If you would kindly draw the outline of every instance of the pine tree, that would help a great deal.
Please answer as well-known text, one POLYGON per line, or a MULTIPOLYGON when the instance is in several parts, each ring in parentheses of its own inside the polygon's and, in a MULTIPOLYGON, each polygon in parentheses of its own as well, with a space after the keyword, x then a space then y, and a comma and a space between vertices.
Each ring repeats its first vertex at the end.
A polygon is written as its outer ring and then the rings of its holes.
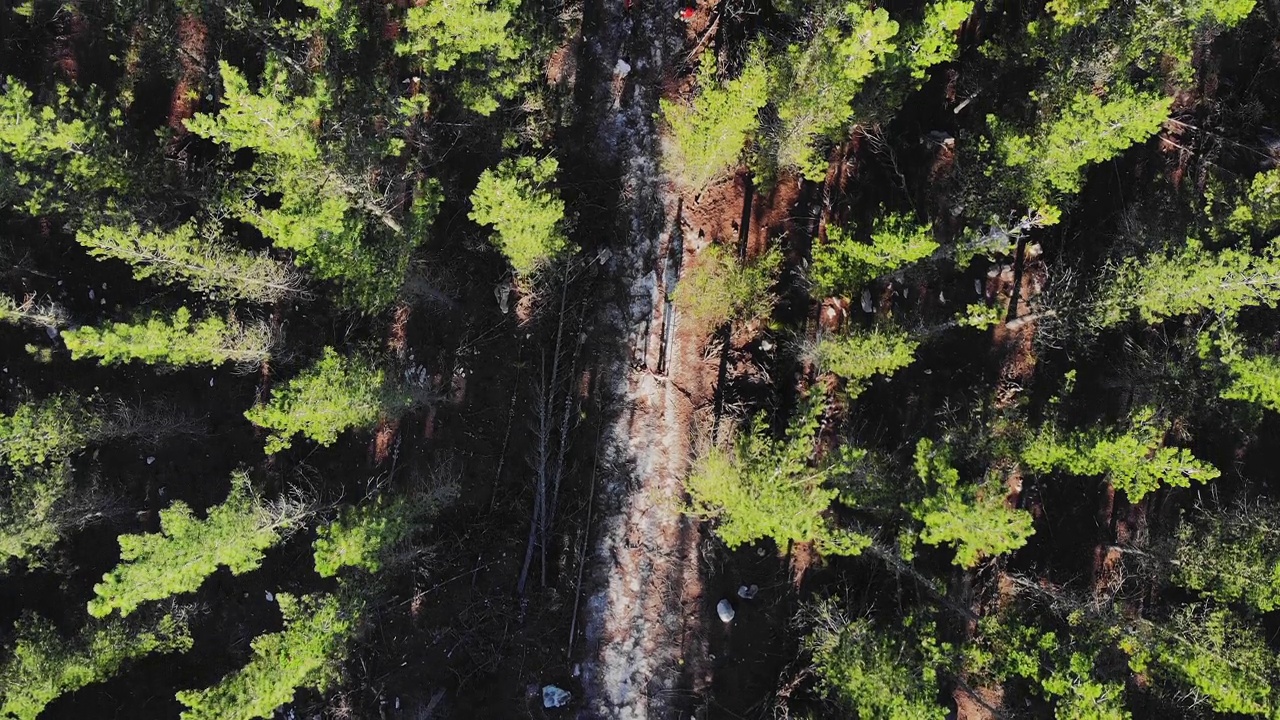
POLYGON ((939 688, 937 669, 908 639, 865 618, 851 621, 829 600, 819 605, 814 614, 818 617, 814 631, 806 640, 806 646, 813 655, 813 667, 822 687, 843 707, 850 709, 860 718, 878 718, 886 720, 941 720, 948 716, 947 709, 937 703, 939 688))
POLYGON ((1256 504, 1241 504, 1219 513, 1200 512, 1194 520, 1184 518, 1176 533, 1172 549, 1172 582, 1222 603, 1241 602, 1263 614, 1280 608, 1280 509, 1270 503, 1260 502, 1256 504))
POLYGON ((98 358, 101 364, 117 364, 138 360, 148 364, 163 364, 177 366, 207 365, 218 366, 228 362, 244 365, 258 364, 270 359, 274 340, 270 328, 264 323, 245 324, 212 316, 195 320, 184 306, 167 317, 158 312, 133 323, 115 322, 99 327, 86 326, 63 332, 62 337, 73 359, 98 358))
POLYGON ((1023 188, 1029 205, 1038 205, 1050 200, 1054 192, 1069 195, 1079 192, 1083 179, 1083 170, 1090 165, 1113 158, 1132 145, 1146 140, 1156 133, 1167 118, 1172 99, 1159 94, 1134 91, 1124 86, 1119 86, 1103 99, 1090 90, 1081 90, 1059 107, 1042 107, 1043 116, 1051 119, 1039 124, 1031 134, 1014 134, 994 116, 988 116, 988 124, 992 127, 998 151, 1007 167, 1024 169, 1023 188))
POLYGON ((323 577, 333 577, 344 567, 358 568, 374 574, 380 569, 389 550, 407 539, 417 528, 415 516, 419 514, 407 498, 399 497, 392 500, 381 498, 374 502, 345 508, 335 520, 318 528, 314 549, 315 569, 323 577))
POLYGON ((265 551, 279 542, 292 529, 296 528, 308 514, 306 508, 289 502, 271 506, 256 497, 247 474, 239 472, 233 475, 230 494, 223 503, 209 509, 205 519, 197 519, 189 506, 179 500, 160 512, 161 529, 159 533, 118 536, 122 561, 93 588, 96 596, 87 606, 91 615, 102 618, 116 610, 125 617, 144 603, 194 591, 221 566, 226 566, 234 576, 252 571, 261 564, 265 551))
POLYGON ((14 205, 33 217, 45 213, 78 211, 86 199, 101 193, 108 202, 128 188, 128 179, 124 167, 108 150, 113 145, 107 129, 121 121, 117 110, 105 123, 94 117, 94 111, 72 100, 69 88, 59 86, 51 105, 33 104, 34 93, 16 78, 6 77, 0 87, 0 205, 14 205))
POLYGON ((855 398, 866 389, 868 380, 877 375, 889 375, 913 362, 915 351, 919 344, 902 331, 894 328, 876 328, 869 332, 856 332, 843 335, 824 335, 815 348, 814 355, 819 367, 845 380, 844 392, 850 399, 855 398))
POLYGON ((67 508, 76 492, 72 479, 72 467, 68 460, 48 464, 5 474, 0 472, 0 547, 0 575, 5 574, 14 561, 24 562, 28 567, 40 567, 47 554, 63 537, 68 529, 79 524, 80 518, 67 512, 67 508))
POLYGON ((1256 404, 1273 411, 1280 412, 1280 358, 1264 355, 1245 357, 1230 353, 1222 358, 1232 376, 1229 386, 1221 391, 1220 396, 1225 399, 1243 401, 1256 404))
POLYGON ((311 78, 308 94, 292 93, 288 72, 278 58, 270 57, 258 92, 253 91, 242 71, 224 62, 219 66, 223 85, 222 108, 216 115, 200 113, 185 122, 191 132, 235 150, 249 149, 256 153, 251 182, 257 193, 277 195, 278 205, 269 208, 252 196, 229 207, 240 219, 254 226, 277 247, 295 252, 298 261, 322 279, 341 280, 349 298, 365 310, 377 310, 393 301, 402 279, 402 268, 415 242, 400 241, 375 248, 363 242, 367 228, 365 212, 376 215, 398 235, 402 228, 378 204, 365 197, 332 155, 341 155, 321 142, 322 116, 333 104, 333 96, 324 78, 311 78))
POLYGON ((252 641, 253 655, 245 666, 223 678, 217 685, 204 690, 177 692, 177 699, 188 708, 181 715, 182 720, 251 720, 271 717, 276 709, 292 700, 298 689, 309 688, 323 691, 337 679, 349 637, 358 623, 360 608, 334 595, 312 595, 299 598, 279 592, 275 597, 285 621, 284 631, 260 636, 252 641))
POLYGON ((409 388, 389 382, 384 371, 363 358, 341 356, 331 348, 325 348, 322 358, 299 375, 273 390, 270 399, 251 408, 244 415, 255 425, 272 431, 265 448, 268 455, 287 449, 292 445, 293 436, 299 433, 323 446, 333 445, 342 431, 354 428, 369 429, 383 417, 394 417, 421 402, 409 388))
POLYGON ((1258 256, 1232 247, 1213 252, 1192 238, 1183 248, 1142 258, 1128 258, 1104 280, 1102 298, 1097 306, 1095 321, 1100 327, 1112 327, 1135 317, 1148 324, 1158 323, 1170 318, 1208 311, 1230 319, 1243 308, 1258 306, 1274 307, 1280 298, 1280 257, 1274 244, 1267 247, 1258 256))
POLYGON ((810 277, 818 296, 851 295, 868 282, 897 270, 902 267, 928 257, 938 249, 939 245, 933 238, 929 227, 915 223, 907 216, 895 213, 886 213, 875 219, 869 244, 837 227, 829 228, 826 242, 814 246, 810 277))
POLYGON ((484 171, 471 197, 472 209, 468 216, 476 223, 494 227, 491 242, 502 252, 518 275, 529 276, 567 250, 569 246, 563 227, 565 204, 553 186, 558 168, 555 158, 520 157, 504 159, 497 167, 484 171))
POLYGON ((1108 481, 1135 503, 1162 486, 1189 487, 1192 482, 1208 482, 1218 477, 1221 473, 1211 465, 1194 457, 1188 449, 1167 447, 1163 443, 1164 432, 1156 421, 1155 411, 1149 407, 1135 412, 1129 423, 1129 430, 1122 432, 1108 432, 1098 428, 1064 433, 1052 425, 1042 428, 1023 449, 1022 458, 1028 468, 1038 473, 1061 471, 1080 476, 1105 475, 1108 481))
POLYGON ((1032 516, 1023 510, 1006 507, 1002 483, 990 478, 984 483, 962 486, 959 472, 951 464, 949 450, 944 446, 937 449, 929 439, 920 439, 915 454, 915 469, 920 481, 927 486, 929 493, 911 512, 924 526, 919 539, 929 545, 952 545, 955 549, 955 564, 969 569, 985 558, 1004 554, 1022 547, 1034 533, 1032 516))
POLYGON ((103 431, 102 419, 89 412, 84 402, 70 394, 60 392, 37 403, 27 403, 20 405, 9 415, 0 414, 0 460, 16 471, 48 462, 59 462, 86 445, 103 431))
POLYGON ((1280 681, 1277 660, 1257 626, 1245 624, 1227 609, 1194 605, 1181 608, 1164 624, 1138 623, 1119 644, 1129 656, 1129 665, 1133 672, 1155 677, 1175 686, 1178 692, 1189 691, 1195 704, 1204 703, 1218 713, 1273 717, 1280 708, 1272 692, 1280 681))
POLYGON ((810 399, 788 426, 785 440, 773 439, 763 416, 757 414, 747 431, 741 433, 731 449, 713 446, 697 463, 686 481, 691 512, 702 518, 715 520, 714 533, 731 548, 766 538, 772 539, 782 553, 794 542, 814 542, 822 553, 856 556, 871 543, 869 538, 837 526, 828 513, 840 492, 829 483, 863 455, 851 449, 816 461, 813 457, 815 440, 824 404, 810 399))
POLYGON ((301 279, 295 271, 262 253, 248 253, 207 237, 219 235, 220 228, 216 226, 203 228, 191 221, 169 231, 157 229, 145 230, 136 224, 125 226, 105 225, 76 234, 77 241, 96 258, 121 260, 132 266, 134 279, 151 280, 165 285, 179 283, 209 297, 263 303, 277 302, 301 293, 301 279))
POLYGON ((796 168, 809 180, 820 181, 825 174, 826 164, 815 151, 814 144, 820 139, 843 132, 853 117, 852 101, 870 76, 884 64, 897 47, 893 41, 900 27, 883 8, 869 9, 853 4, 841 6, 842 10, 817 19, 821 26, 809 42, 790 46, 770 85, 777 95, 772 99, 782 125, 776 140, 776 163, 781 168, 796 168))
POLYGON ((668 174, 679 179, 691 188, 700 189, 719 177, 735 169, 746 142, 758 126, 758 114, 767 102, 767 74, 760 48, 756 47, 752 52, 738 77, 725 83, 717 81, 717 69, 714 53, 703 53, 697 75, 698 93, 689 104, 661 99, 660 106, 663 118, 669 129, 669 147, 663 158, 663 164, 668 174))
POLYGON ((127 622, 119 619, 89 622, 71 639, 63 637, 49 621, 28 611, 15 624, 16 640, 8 657, 0 667, 0 717, 22 720, 35 720, 52 700, 83 687, 109 679, 129 662, 153 653, 186 652, 193 642, 184 623, 170 614, 148 621, 127 622))
POLYGON ((499 100, 513 98, 528 79, 527 70, 517 67, 529 46, 514 19, 520 3, 511 0, 456 0, 448 3, 429 3, 409 8, 405 18, 407 39, 396 46, 396 53, 415 57, 427 75, 454 71, 462 76, 444 84, 470 109, 487 117, 499 107, 499 100))

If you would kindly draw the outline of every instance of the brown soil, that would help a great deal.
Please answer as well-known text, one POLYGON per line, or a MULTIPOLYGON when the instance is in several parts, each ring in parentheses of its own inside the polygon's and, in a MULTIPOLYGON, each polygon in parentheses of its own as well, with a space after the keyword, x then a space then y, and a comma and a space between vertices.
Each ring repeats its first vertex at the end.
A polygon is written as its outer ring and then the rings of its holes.
POLYGON ((757 195, 753 202, 747 239, 747 258, 758 257, 767 251, 770 241, 786 236, 796 230, 807 231, 807 228, 796 228, 794 213, 801 194, 801 179, 791 174, 783 174, 769 191, 767 195, 757 195))
POLYGON ((181 72, 171 95, 168 125, 174 132, 174 143, 187 135, 185 120, 194 116, 205 82, 205 65, 207 61, 208 45, 207 27, 199 17, 184 13, 178 20, 178 56, 181 72))

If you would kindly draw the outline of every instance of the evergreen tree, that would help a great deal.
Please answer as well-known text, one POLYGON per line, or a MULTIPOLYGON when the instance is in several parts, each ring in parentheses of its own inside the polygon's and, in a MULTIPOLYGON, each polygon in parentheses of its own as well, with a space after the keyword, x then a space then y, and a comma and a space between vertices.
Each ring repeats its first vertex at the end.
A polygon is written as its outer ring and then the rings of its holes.
POLYGON ((565 205, 552 185, 559 167, 555 158, 520 157, 503 160, 497 167, 485 171, 471 196, 472 210, 468 216, 476 223, 493 227, 492 243, 502 252, 518 275, 528 276, 567 250, 569 246, 563 227, 565 205))
POLYGON ((952 545, 955 549, 955 564, 969 569, 985 558, 1004 554, 1022 547, 1034 533, 1032 516, 1024 510, 1012 509, 1005 504, 1004 487, 996 478, 989 478, 981 484, 961 485, 959 472, 951 464, 949 450, 944 446, 937 449, 929 439, 920 439, 915 454, 915 470, 919 478, 929 489, 929 493, 911 512, 924 526, 919 539, 929 545, 952 545))
POLYGON ((1142 258, 1128 258, 1105 279, 1102 298, 1097 307, 1096 322, 1102 327, 1113 327, 1135 316, 1149 325, 1174 317, 1208 311, 1230 319, 1243 308, 1258 306, 1274 307, 1280 296, 1280 258, 1275 245, 1267 246, 1259 256, 1233 247, 1211 252, 1193 238, 1183 248, 1142 258))
POLYGON ((389 248, 371 247, 362 242, 367 229, 363 210, 377 215, 398 234, 401 227, 349 181, 319 137, 323 113, 331 107, 334 98, 324 78, 313 78, 307 94, 292 93, 288 72, 278 58, 269 58, 258 93, 253 91, 242 71, 225 62, 220 64, 223 106, 217 115, 198 114, 185 122, 191 132, 235 150, 254 150, 255 161, 250 181, 256 192, 229 208, 238 218, 254 226, 277 247, 295 252, 297 260, 323 279, 342 280, 349 297, 364 309, 378 309, 389 303, 398 291, 408 253, 416 243, 400 241, 389 248), (255 198, 259 193, 278 196, 278 205, 269 207, 255 198))
POLYGON ((1113 632, 1096 633, 1079 621, 1070 622, 1068 631, 1047 631, 1035 625, 1026 624, 1010 609, 979 619, 977 638, 965 649, 966 669, 1001 684, 1017 677, 1030 683, 1036 692, 1052 702, 1055 720, 1129 720, 1132 716, 1125 706, 1125 685, 1102 675, 1099 659, 1111 650, 1113 632))
POLYGON ((21 470, 47 462, 59 462, 85 446, 103 430, 102 420, 88 411, 86 403, 69 394, 60 392, 37 403, 27 403, 20 405, 9 415, 0 414, 0 460, 16 471, 21 470))
POLYGON ((1189 691, 1195 704, 1204 703, 1218 713, 1273 717, 1280 710, 1273 692, 1280 680, 1276 655, 1270 649, 1257 627, 1244 624, 1227 609, 1208 606, 1185 606, 1177 611, 1166 624, 1140 623, 1119 643, 1129 657, 1130 668, 1136 673, 1153 676, 1174 686, 1179 694, 1189 691))
POLYGON ((1246 401, 1280 413, 1280 358, 1263 355, 1244 357, 1231 353, 1222 358, 1232 376, 1229 386, 1222 390, 1220 396, 1225 399, 1246 401))
POLYGON ((96 357, 101 364, 116 364, 139 360, 147 364, 166 364, 180 367, 202 364, 216 366, 229 362, 245 365, 257 364, 270 359, 274 338, 266 323, 245 324, 212 316, 195 320, 184 306, 168 317, 156 313, 132 323, 114 322, 101 327, 86 326, 63 332, 62 337, 73 359, 96 357))
POLYGON ((299 598, 279 592, 275 597, 285 621, 284 631, 258 636, 251 644, 253 655, 245 666, 223 678, 218 684, 205 690, 177 692, 177 699, 188 708, 181 715, 182 720, 251 720, 271 717, 276 709, 292 700, 298 689, 308 688, 323 691, 337 679, 349 637, 358 623, 360 608, 334 595, 312 595, 299 598))
POLYGON ((394 417, 419 403, 408 387, 394 385, 388 380, 385 372, 364 358, 339 356, 332 348, 325 348, 322 358, 299 375, 273 390, 270 399, 251 408, 244 415, 255 425, 272 431, 267 440, 265 449, 269 455, 289 448, 297 432, 324 446, 332 445, 343 430, 354 428, 369 429, 384 417, 394 417))
POLYGON ((877 328, 869 332, 856 332, 844 335, 824 335, 816 346, 815 353, 817 364, 825 371, 830 372, 846 381, 844 391, 850 399, 855 398, 866 389, 868 380, 877 375, 889 375, 913 362, 915 351, 919 344, 901 330, 877 328))
POLYGON ((380 569, 389 551, 395 546, 405 541, 416 529, 414 505, 406 498, 400 497, 393 500, 381 498, 374 502, 345 508, 335 520, 318 528, 314 549, 315 569, 323 577, 334 577, 343 567, 354 567, 374 574, 380 569))
POLYGON ((109 129, 122 121, 118 111, 103 122, 94 117, 94 112, 74 101, 68 88, 60 85, 51 105, 35 105, 33 92, 16 78, 6 77, 0 87, 0 206, 15 206, 32 216, 53 212, 77 211, 87 198, 100 194, 108 203, 128 187, 128 177, 124 167, 108 150, 112 145, 109 129))
POLYGON ((940 246, 933 240, 930 228, 916 223, 906 216, 889 212, 876 218, 871 235, 871 243, 862 242, 849 233, 839 228, 829 228, 826 242, 814 246, 810 278, 819 296, 851 295, 868 282, 892 272, 904 266, 929 257, 940 246))
POLYGON ((731 450, 713 445, 697 463, 686 481, 691 512, 702 518, 715 520, 714 532, 731 548, 766 538, 772 539, 781 553, 794 542, 814 542, 822 553, 856 556, 871 543, 869 538, 837 526, 828 511, 840 492, 829 483, 864 455, 851 449, 815 461, 813 457, 815 441, 824 403, 810 399, 788 426, 785 440, 773 439, 763 416, 754 417, 748 430, 740 434, 731 450))
POLYGON ((713 53, 703 53, 697 75, 698 93, 689 104, 660 99, 661 112, 670 132, 670 144, 663 163, 668 174, 679 179, 691 188, 700 189, 719 177, 735 169, 745 144, 758 127, 758 114, 767 102, 767 74, 760 49, 755 48, 738 77, 725 83, 717 81, 717 67, 713 53))
POLYGON ((993 115, 987 118, 993 130, 998 151, 1006 166, 1023 169, 1025 175, 1020 181, 1030 206, 1048 202, 1054 192, 1069 195, 1079 192, 1083 179, 1083 170, 1092 164, 1111 159, 1132 145, 1144 141, 1156 133, 1167 118, 1172 99, 1158 94, 1137 92, 1120 85, 1104 99, 1090 90, 1079 91, 1060 107, 1042 107, 1043 118, 1051 118, 1042 123, 1030 134, 1015 134, 993 115))
POLYGON ((779 168, 796 168, 808 179, 819 181, 825 176, 826 165, 813 146, 818 140, 845 131, 853 115, 852 101, 868 79, 897 48, 893 40, 900 27, 883 8, 871 9, 851 3, 816 18, 820 27, 808 42, 789 46, 769 85, 777 95, 773 99, 781 125, 776 141, 776 161, 779 168))
POLYGON ((205 519, 197 519, 189 506, 179 500, 160 512, 161 530, 157 534, 120 535, 121 562, 94 587, 96 596, 88 605, 90 615, 104 617, 116 609, 125 617, 144 603, 194 591, 220 566, 226 566, 235 576, 254 570, 261 564, 265 551, 276 544, 307 515, 306 508, 287 502, 273 507, 263 503, 254 493, 246 473, 233 474, 230 494, 223 503, 209 509, 205 519))
POLYGON ((1163 444, 1164 432, 1156 422, 1154 409, 1146 408, 1135 412, 1127 432, 1108 432, 1097 428, 1065 433, 1052 426, 1046 426, 1023 448, 1022 459, 1030 469, 1039 473, 1058 471, 1084 476, 1105 475, 1108 481, 1135 503, 1162 486, 1189 487, 1192 482, 1208 482, 1218 477, 1221 473, 1209 463, 1196 459, 1186 448, 1171 448, 1163 444))
POLYGON ((68 511, 76 492, 72 482, 72 469, 69 461, 64 460, 5 474, 0 472, 0 547, 0 577, 6 572, 13 561, 23 562, 29 567, 41 566, 49 550, 61 540, 68 529, 77 525, 81 519, 68 511))
POLYGON ((135 224, 127 226, 103 225, 92 230, 76 233, 77 241, 95 257, 121 260, 132 265, 134 279, 151 280, 163 284, 181 283, 195 291, 210 297, 265 303, 276 302, 301 293, 301 282, 298 274, 265 254, 245 252, 206 237, 220 233, 220 227, 202 228, 189 221, 170 232, 158 229, 147 231, 135 224))
POLYGON ((409 8, 405 18, 407 38, 396 46, 396 53, 415 57, 427 75, 460 70, 461 78, 446 84, 472 111, 489 116, 498 108, 500 99, 514 98, 527 78, 527 70, 518 67, 518 60, 526 53, 528 44, 514 22, 519 3, 514 0, 457 0, 449 3, 429 3, 409 8))
POLYGON ((88 622, 72 639, 64 638, 49 621, 29 611, 23 614, 15 625, 16 640, 7 658, 0 667, 0 717, 22 720, 35 720, 53 700, 83 687, 109 679, 129 662, 152 653, 184 652, 190 649, 192 641, 184 623, 170 614, 154 620, 126 622, 118 619, 88 622))
POLYGON ((1172 551, 1172 582, 1222 603, 1240 602, 1260 612, 1270 612, 1280 607, 1280 513, 1274 505, 1261 502, 1257 504, 1242 504, 1220 513, 1199 513, 1194 522, 1185 518, 1176 533, 1172 551))
POLYGON ((866 617, 852 622, 829 601, 819 605, 815 614, 819 618, 814 631, 805 642, 813 657, 813 666, 822 687, 843 706, 851 710, 860 718, 879 718, 885 720, 941 720, 948 716, 947 709, 937 703, 939 688, 937 667, 904 637, 874 623, 866 617))

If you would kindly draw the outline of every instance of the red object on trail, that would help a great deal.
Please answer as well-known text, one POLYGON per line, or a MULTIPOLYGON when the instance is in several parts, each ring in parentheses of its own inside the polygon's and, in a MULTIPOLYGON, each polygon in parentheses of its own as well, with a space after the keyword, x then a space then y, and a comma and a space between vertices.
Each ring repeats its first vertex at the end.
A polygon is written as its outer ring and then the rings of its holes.
POLYGON ((624 6, 625 10, 630 11, 634 3, 634 0, 624 0, 624 6))
POLYGON ((679 18, 684 21, 688 21, 693 19, 696 13, 696 9, 693 7, 684 7, 679 12, 679 18))

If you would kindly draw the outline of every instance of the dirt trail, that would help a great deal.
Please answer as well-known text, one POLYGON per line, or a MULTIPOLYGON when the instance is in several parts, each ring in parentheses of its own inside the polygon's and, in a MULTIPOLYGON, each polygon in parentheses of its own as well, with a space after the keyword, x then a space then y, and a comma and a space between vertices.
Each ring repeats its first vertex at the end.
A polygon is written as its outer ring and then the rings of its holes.
POLYGON ((707 612, 698 557, 699 527, 679 511, 682 483, 691 462, 694 412, 710 404, 714 370, 702 364, 702 339, 682 327, 666 300, 694 248, 696 234, 682 231, 682 201, 658 169, 659 137, 653 118, 664 81, 678 55, 684 30, 674 18, 676 6, 637 0, 629 12, 621 0, 606 0, 586 22, 580 67, 589 88, 596 154, 621 175, 618 221, 606 268, 617 289, 616 298, 602 307, 597 321, 625 339, 597 369, 608 397, 605 406, 613 412, 601 441, 601 464, 596 495, 599 500, 584 615, 585 645, 581 653, 584 696, 579 718, 681 718, 706 680, 704 625, 707 612))

